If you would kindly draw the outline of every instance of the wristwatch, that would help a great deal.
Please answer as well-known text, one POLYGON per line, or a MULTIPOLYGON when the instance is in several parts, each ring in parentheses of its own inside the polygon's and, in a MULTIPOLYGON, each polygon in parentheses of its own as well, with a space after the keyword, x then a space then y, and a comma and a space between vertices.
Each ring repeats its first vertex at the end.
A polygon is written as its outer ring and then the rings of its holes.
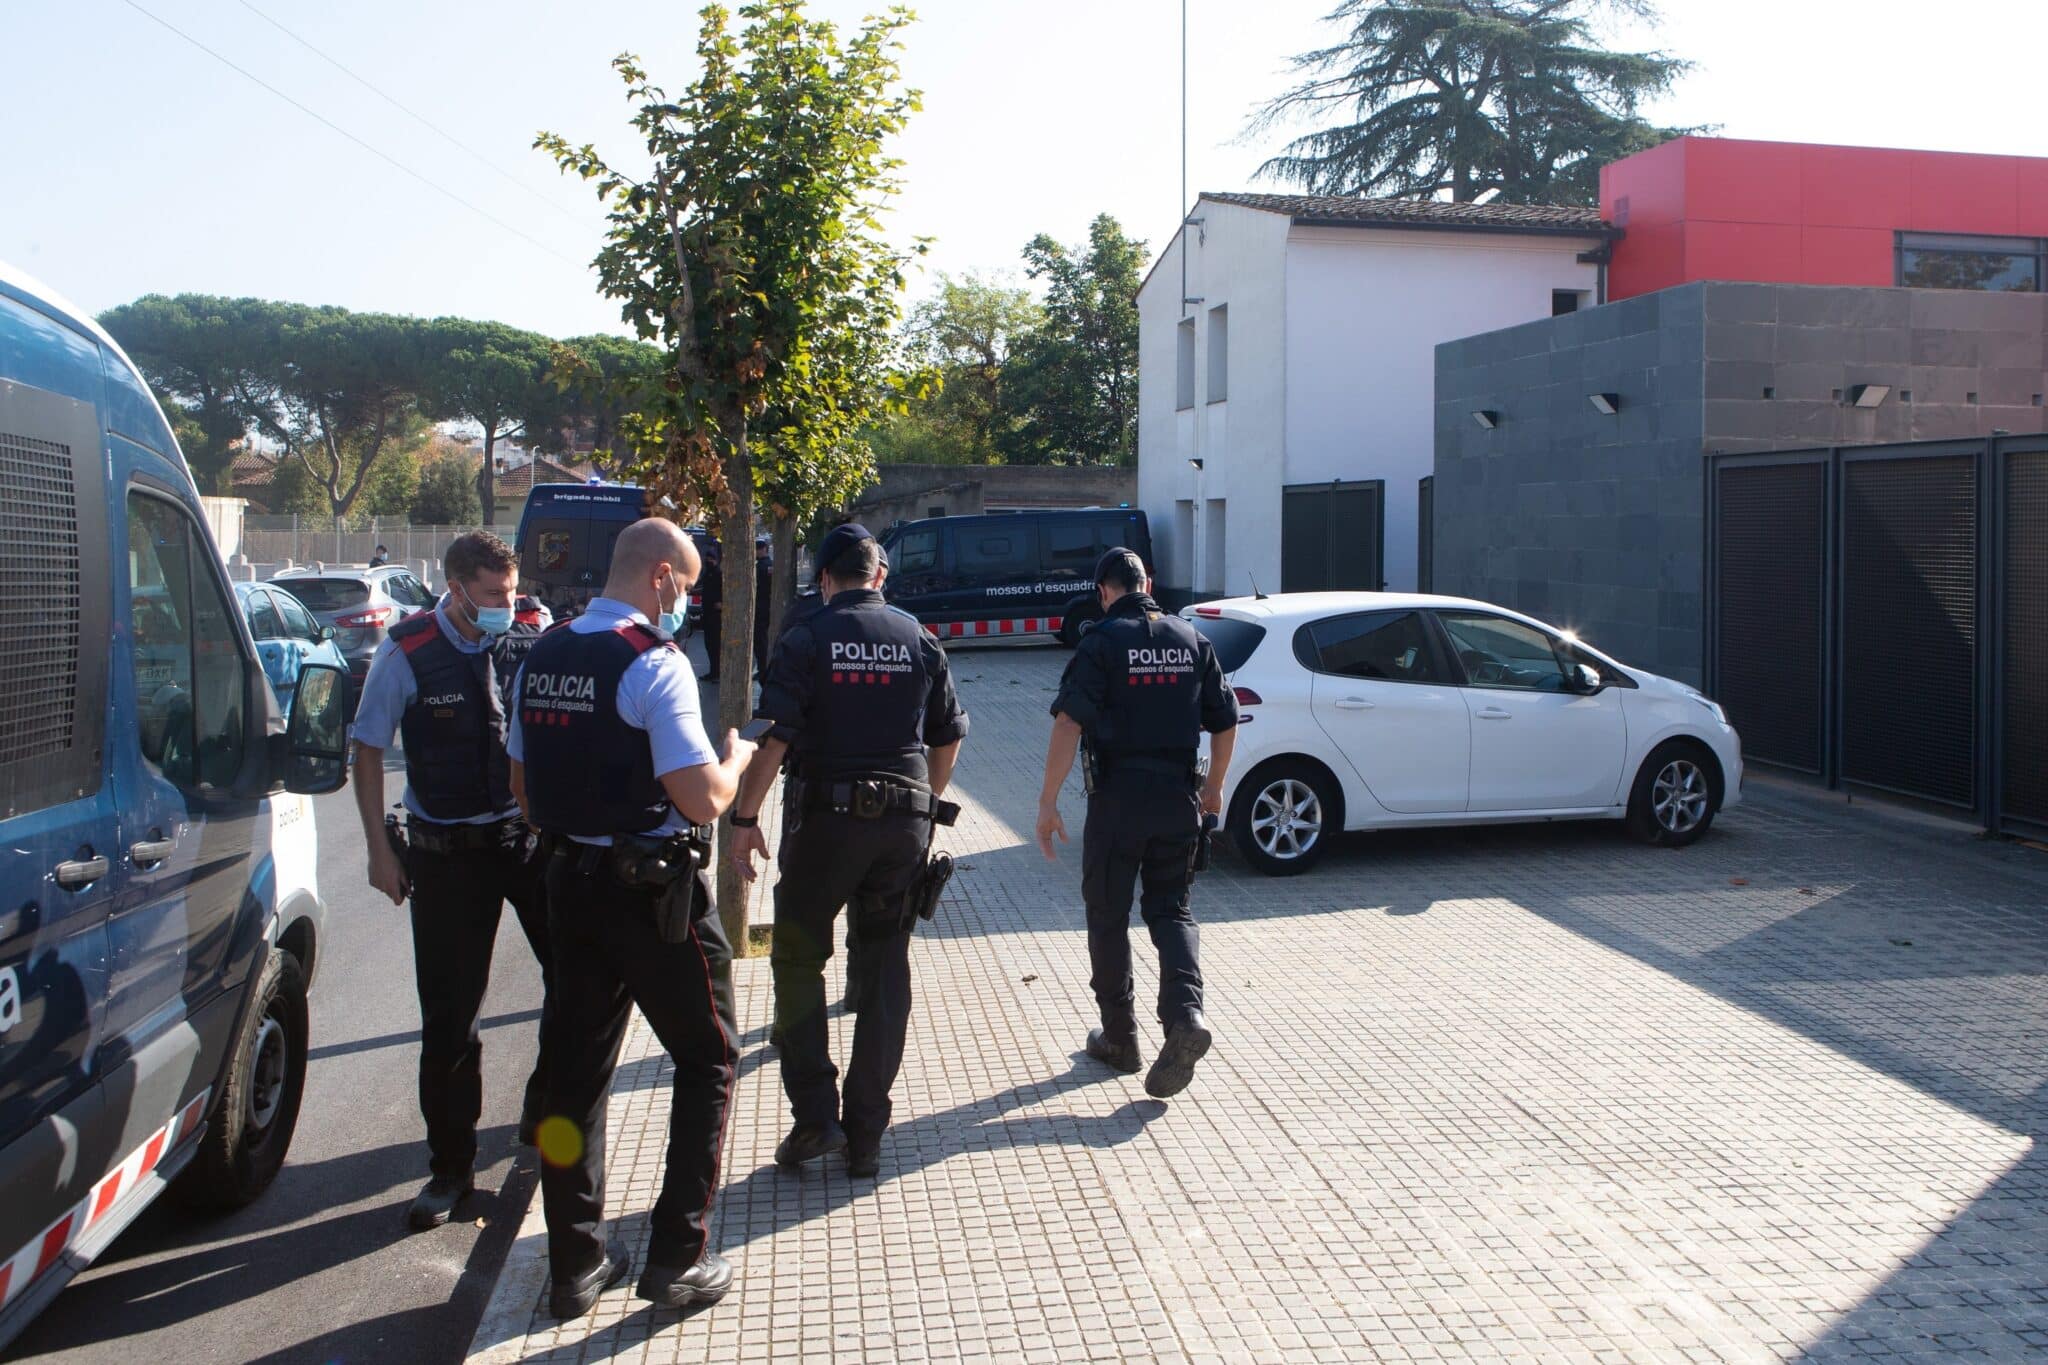
POLYGON ((759 819, 758 815, 750 817, 734 813, 729 816, 731 827, 742 829, 749 829, 758 827, 759 819))

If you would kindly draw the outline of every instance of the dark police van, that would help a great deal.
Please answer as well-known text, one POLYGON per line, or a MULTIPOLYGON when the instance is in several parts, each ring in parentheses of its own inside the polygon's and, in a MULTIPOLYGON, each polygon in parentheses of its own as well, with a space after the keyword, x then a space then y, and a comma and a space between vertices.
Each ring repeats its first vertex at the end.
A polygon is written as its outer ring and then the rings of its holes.
POLYGON ((932 518, 899 524, 882 537, 891 564, 885 590, 888 601, 914 615, 943 641, 967 638, 1056 638, 1071 647, 1083 625, 1100 617, 1091 577, 1097 561, 1107 549, 1122 546, 1136 551, 1151 571, 1152 550, 1145 513, 1132 508, 1091 508, 932 518))
POLYGON ((346 673, 326 664, 303 667, 288 729, 238 609, 188 469, 148 388, 122 351, 87 317, 0 265, 0 1192, 0 1346, 4 1344, 175 1179, 198 1202, 229 1208, 254 1200, 279 1172, 295 1126, 308 1057, 308 1000, 322 919, 311 794, 338 789, 344 776, 346 673))
POLYGON ((522 591, 540 599, 558 619, 579 613, 602 588, 606 578, 614 542, 622 530, 650 513, 650 495, 638 485, 591 483, 538 484, 530 490, 514 537, 522 591))

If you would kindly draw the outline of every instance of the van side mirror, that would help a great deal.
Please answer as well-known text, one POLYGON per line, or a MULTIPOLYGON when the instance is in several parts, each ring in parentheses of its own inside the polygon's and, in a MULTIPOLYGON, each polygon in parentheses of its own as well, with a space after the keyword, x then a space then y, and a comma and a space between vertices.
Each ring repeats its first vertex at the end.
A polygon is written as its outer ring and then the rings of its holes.
POLYGON ((285 787, 291 792, 310 795, 330 793, 342 787, 346 776, 348 674, 332 665, 314 663, 303 666, 299 674, 286 736, 285 787))

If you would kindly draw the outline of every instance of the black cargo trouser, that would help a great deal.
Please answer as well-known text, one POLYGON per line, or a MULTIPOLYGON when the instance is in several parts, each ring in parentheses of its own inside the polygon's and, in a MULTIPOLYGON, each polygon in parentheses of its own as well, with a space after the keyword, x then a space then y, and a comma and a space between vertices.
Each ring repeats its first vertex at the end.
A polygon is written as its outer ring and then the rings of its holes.
POLYGON ((797 1124, 842 1122, 851 1137, 878 1139, 891 1118, 890 1092, 901 1066, 912 999, 908 954, 912 928, 904 921, 907 893, 922 869, 929 841, 930 817, 900 811, 872 819, 813 809, 781 841, 771 961, 782 1041, 780 1059, 783 1082, 797 1124), (850 931, 860 950, 849 956, 849 971, 860 974, 847 988, 860 1002, 842 1104, 825 1015, 824 966, 832 955, 833 923, 842 906, 849 907, 850 931))
POLYGON ((546 875, 555 957, 557 1043, 550 1078, 548 1112, 574 1121, 582 1139, 572 1159, 557 1165, 543 1148, 542 1188, 552 1274, 560 1282, 589 1272, 604 1256, 604 1146, 607 1100, 631 1008, 636 1003, 673 1064, 667 1153, 662 1184, 651 1214, 650 1264, 693 1265, 706 1248, 708 1214, 716 1189, 736 1060, 730 948, 708 887, 700 878, 683 878, 666 890, 622 885, 612 873, 609 850, 572 845, 548 857, 546 875), (663 895, 687 895, 695 884, 696 896, 685 937, 669 942, 657 928, 657 906, 663 895))
POLYGON ((1192 861, 1201 828, 1196 791, 1169 778, 1132 774, 1111 777, 1089 797, 1083 843, 1083 891, 1094 992, 1106 1033, 1116 1040, 1135 1037, 1135 996, 1129 939, 1129 918, 1134 888, 1140 888, 1139 909, 1159 956, 1158 1022, 1168 1031, 1202 1008, 1203 981, 1199 965, 1199 932, 1189 906, 1192 861))
POLYGON ((418 1088, 434 1177, 458 1179, 472 1173, 477 1153, 477 1127, 482 1105, 480 1020, 503 904, 509 901, 542 972, 543 994, 537 1062, 525 1089, 523 1114, 542 1113, 546 1073, 554 1043, 552 962, 540 857, 531 850, 522 825, 506 830, 516 841, 496 847, 442 853, 412 844, 407 855, 416 982, 421 1014, 421 1044, 418 1088))

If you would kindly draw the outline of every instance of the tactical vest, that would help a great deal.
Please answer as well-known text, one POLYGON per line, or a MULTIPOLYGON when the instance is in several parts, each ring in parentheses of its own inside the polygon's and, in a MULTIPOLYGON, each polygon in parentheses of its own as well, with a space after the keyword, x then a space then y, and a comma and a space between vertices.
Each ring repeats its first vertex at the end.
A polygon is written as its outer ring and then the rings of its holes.
POLYGON ((650 737, 621 719, 617 704, 620 682, 631 664, 652 648, 676 649, 671 638, 640 622, 624 621, 612 629, 579 634, 564 623, 546 632, 529 652, 517 701, 520 715, 529 815, 536 829, 555 834, 590 837, 652 831, 666 820, 672 806, 654 771, 650 737))
POLYGON ((879 592, 843 589, 801 622, 814 640, 809 710, 792 748, 798 772, 807 778, 881 772, 923 781, 928 773, 923 740, 926 705, 932 680, 926 660, 923 628, 910 615, 884 604, 879 592))
POLYGON ((1165 613, 1146 595, 1131 593, 1119 598, 1102 621, 1083 636, 1077 648, 1093 657, 1109 681, 1107 698, 1089 735, 1090 745, 1107 772, 1114 773, 1118 759, 1140 759, 1193 769, 1200 737, 1200 699, 1203 654, 1208 644, 1186 621, 1165 613))
POLYGON ((399 721, 412 797, 430 819, 458 821, 513 811, 516 805, 510 790, 507 745, 509 691, 519 665, 540 633, 537 603, 521 598, 511 632, 491 640, 487 650, 464 652, 447 639, 435 611, 420 612, 391 628, 390 633, 413 673, 416 694, 399 721))

